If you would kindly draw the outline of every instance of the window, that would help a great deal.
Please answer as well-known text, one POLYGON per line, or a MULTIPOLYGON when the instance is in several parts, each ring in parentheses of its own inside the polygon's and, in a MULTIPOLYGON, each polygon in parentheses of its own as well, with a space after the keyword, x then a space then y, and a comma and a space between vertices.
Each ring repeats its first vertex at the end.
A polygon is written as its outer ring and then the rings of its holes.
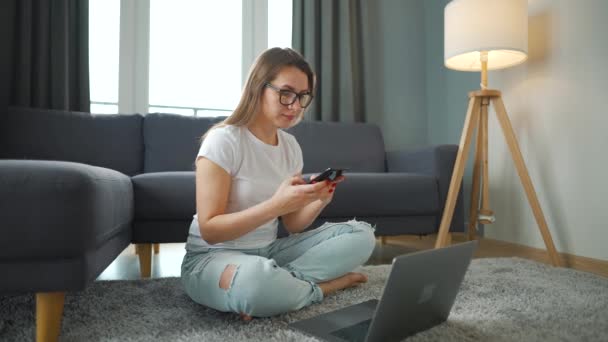
POLYGON ((96 113, 118 113, 118 81, 119 59, 119 36, 120 0, 90 0, 89 7, 89 55, 91 112, 96 113))
POLYGON ((268 47, 280 47, 284 48, 292 46, 292 7, 293 1, 289 0, 268 0, 268 47))
POLYGON ((246 73, 254 57, 268 46, 291 47, 292 0, 224 0, 220 1, 200 0, 90 0, 90 45, 91 113, 161 112, 199 116, 228 115, 237 105, 246 73))
POLYGON ((149 104, 154 107, 179 105, 180 107, 217 109, 234 109, 238 103, 241 87, 242 31, 241 0, 204 1, 196 0, 169 1, 165 0, 150 0, 150 45, 149 104))

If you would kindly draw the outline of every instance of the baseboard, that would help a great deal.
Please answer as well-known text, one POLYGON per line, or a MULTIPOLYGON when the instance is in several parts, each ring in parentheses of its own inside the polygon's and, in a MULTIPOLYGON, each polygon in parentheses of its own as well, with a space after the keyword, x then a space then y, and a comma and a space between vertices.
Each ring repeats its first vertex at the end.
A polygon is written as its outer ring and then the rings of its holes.
MULTIPOLYGON (((567 253, 558 253, 563 265, 566 267, 597 274, 608 277, 608 261, 575 255, 567 253)), ((508 242, 492 239, 485 238, 483 239, 494 244, 504 244, 512 246, 512 248, 517 248, 522 255, 521 256, 543 263, 550 264, 550 260, 546 250, 508 242)))
MULTIPOLYGON (((476 258, 491 257, 520 257, 548 264, 551 264, 546 250, 494 239, 484 238, 479 238, 480 245, 475 255, 476 258)), ((569 268, 589 272, 603 276, 608 278, 608 261, 580 256, 566 253, 559 253, 563 265, 569 268)), ((387 237, 387 242, 390 243, 406 245, 418 249, 424 249, 433 248, 437 235, 433 235, 419 236, 407 235, 391 237, 387 237)), ((453 233, 452 242, 462 242, 467 241, 467 236, 463 233, 453 233)))

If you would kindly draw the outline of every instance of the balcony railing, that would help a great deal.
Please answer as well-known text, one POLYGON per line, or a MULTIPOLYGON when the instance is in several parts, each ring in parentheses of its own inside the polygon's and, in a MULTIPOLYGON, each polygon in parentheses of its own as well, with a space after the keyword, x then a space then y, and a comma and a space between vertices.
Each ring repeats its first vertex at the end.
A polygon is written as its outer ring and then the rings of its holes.
MULTIPOLYGON (((222 116, 228 116, 233 110, 229 109, 209 108, 199 107, 175 106, 154 105, 149 105, 148 112, 153 113, 153 112, 170 113, 191 116, 209 117, 222 116)), ((118 103, 109 102, 91 101, 91 112, 98 114, 114 114, 118 113, 118 103)))

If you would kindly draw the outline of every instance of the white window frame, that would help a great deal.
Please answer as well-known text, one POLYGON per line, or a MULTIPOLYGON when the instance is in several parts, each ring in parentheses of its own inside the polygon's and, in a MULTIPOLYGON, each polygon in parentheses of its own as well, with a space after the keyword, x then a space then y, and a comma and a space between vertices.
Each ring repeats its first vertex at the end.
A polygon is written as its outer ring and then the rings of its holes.
POLYGON ((248 75, 249 69, 258 55, 268 47, 268 4, 267 0, 242 0, 242 14, 243 18, 242 33, 242 50, 243 54, 242 65, 242 84, 244 85, 248 75))
POLYGON ((150 25, 150 0, 120 0, 120 36, 119 59, 119 86, 118 107, 119 113, 148 113, 149 91, 149 47, 150 25))
MULTIPOLYGON (((118 113, 147 113, 149 108, 149 85, 150 21, 150 0, 120 0, 120 35, 119 58, 118 113)), ((268 40, 268 0, 242 0, 242 85, 246 80, 250 67, 257 55, 267 48, 268 40)))

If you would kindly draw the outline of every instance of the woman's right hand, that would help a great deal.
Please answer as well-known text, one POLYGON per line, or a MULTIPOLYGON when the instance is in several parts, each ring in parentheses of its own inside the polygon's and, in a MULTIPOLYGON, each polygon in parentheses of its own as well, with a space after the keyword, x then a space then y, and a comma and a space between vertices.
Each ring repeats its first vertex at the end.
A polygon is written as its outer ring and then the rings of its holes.
POLYGON ((308 185, 300 175, 296 175, 283 181, 271 199, 278 207, 280 212, 279 216, 298 210, 315 201, 321 198, 325 191, 326 193, 330 186, 329 182, 324 181, 308 185))

